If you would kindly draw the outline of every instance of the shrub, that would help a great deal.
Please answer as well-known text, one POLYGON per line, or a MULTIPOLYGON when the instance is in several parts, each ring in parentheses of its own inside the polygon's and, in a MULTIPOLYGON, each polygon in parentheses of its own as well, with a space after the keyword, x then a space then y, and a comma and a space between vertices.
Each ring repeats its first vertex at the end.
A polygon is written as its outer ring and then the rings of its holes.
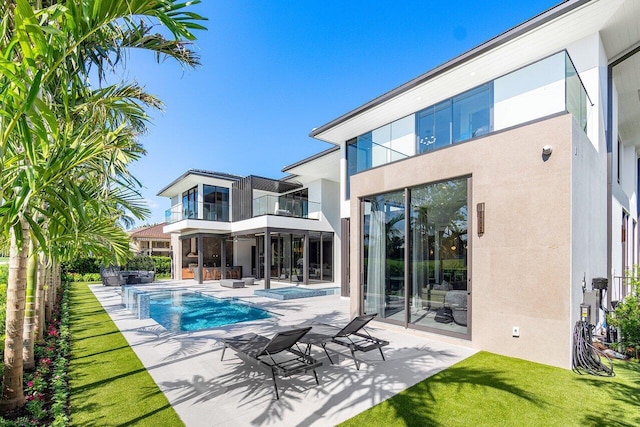
POLYGON ((101 278, 100 273, 86 273, 82 275, 82 281, 87 282, 96 282, 101 281, 101 278))
POLYGON ((6 285, 8 282, 8 265, 6 264, 0 264, 0 284, 2 284, 6 285))
POLYGON ((162 276, 166 275, 170 275, 171 271, 171 258, 166 256, 151 256, 152 259, 155 265, 155 270, 157 275, 161 275, 162 276))
POLYGON ((152 257, 148 256, 137 255, 132 258, 126 265, 125 270, 129 270, 131 271, 135 270, 150 271, 155 271, 155 266, 154 261, 152 257))
POLYGON ((99 261, 95 258, 89 257, 82 257, 62 264, 63 271, 71 273, 77 273, 81 274, 92 273, 100 273, 100 265, 99 261))
POLYGON ((638 275, 640 268, 635 272, 630 272, 632 292, 628 295, 617 305, 612 314, 607 316, 607 323, 617 328, 621 338, 621 343, 627 353, 630 350, 635 353, 635 358, 640 358, 640 278, 638 275))
MULTIPOLYGON (((5 331, 6 309, 7 287, 6 282, 0 282, 0 336, 4 337, 5 331)), ((4 338, 1 340, 4 341, 4 338)))

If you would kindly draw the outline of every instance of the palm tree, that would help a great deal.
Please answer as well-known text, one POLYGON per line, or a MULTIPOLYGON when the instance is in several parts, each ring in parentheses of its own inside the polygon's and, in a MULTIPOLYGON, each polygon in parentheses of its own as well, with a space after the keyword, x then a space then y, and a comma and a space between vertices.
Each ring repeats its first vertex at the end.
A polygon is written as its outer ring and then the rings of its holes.
MULTIPOLYGON (((50 248, 41 224, 30 214, 35 211, 46 214, 55 206, 67 225, 85 224, 87 208, 81 196, 92 193, 72 179, 85 170, 111 178, 101 180, 100 194, 109 195, 114 181, 125 185, 134 182, 127 174, 127 162, 118 162, 118 153, 110 148, 112 144, 128 140, 140 130, 146 117, 143 113, 118 126, 90 127, 86 113, 73 116, 78 100, 85 100, 88 72, 95 65, 100 74, 121 61, 126 48, 141 48, 172 57, 187 65, 196 65, 199 61, 186 44, 194 38, 190 30, 203 28, 196 22, 202 17, 183 10, 191 3, 178 3, 172 0, 151 0, 103 1, 97 0, 36 2, 35 7, 28 0, 4 1, 0 6, 1 19, 0 30, 0 89, 3 102, 0 108, 0 153, 2 157, 0 185, 0 223, 10 236, 10 270, 8 288, 7 336, 5 348, 5 367, 0 408, 10 409, 23 404, 22 375, 22 337, 25 291, 26 257, 28 238, 31 233, 45 252, 56 253, 50 248), (152 22, 169 30, 174 40, 152 32, 152 22)), ((118 244, 109 246, 111 240, 107 234, 95 244, 122 251, 118 244)), ((89 211, 102 215, 112 211, 89 205, 89 211)), ((94 223, 104 225, 99 216, 94 223)))

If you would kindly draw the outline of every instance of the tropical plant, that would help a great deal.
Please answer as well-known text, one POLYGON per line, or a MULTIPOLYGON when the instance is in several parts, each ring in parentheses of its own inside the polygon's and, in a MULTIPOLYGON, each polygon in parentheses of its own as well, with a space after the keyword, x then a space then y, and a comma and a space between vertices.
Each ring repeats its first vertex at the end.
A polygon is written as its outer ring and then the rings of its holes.
POLYGON ((137 180, 129 173, 128 164, 145 153, 135 139, 146 127, 145 107, 159 107, 159 101, 147 95, 136 85, 121 85, 92 90, 88 86, 89 71, 95 66, 101 79, 109 69, 121 63, 128 48, 141 48, 174 58, 186 65, 195 65, 199 61, 187 45, 194 38, 190 30, 203 28, 196 22, 202 18, 184 9, 195 2, 179 3, 173 0, 81 1, 39 1, 15 0, 0 4, 0 91, 3 101, 0 107, 0 177, 0 223, 10 239, 10 262, 8 284, 7 334, 5 345, 5 368, 0 407, 10 409, 23 404, 22 375, 22 342, 27 250, 30 235, 37 242, 32 252, 43 251, 55 264, 77 253, 83 239, 101 257, 124 261, 128 255, 128 242, 125 232, 116 225, 129 211, 144 218, 145 209, 140 205, 137 180), (169 30, 172 40, 154 31, 154 24, 169 30))
POLYGON ((620 341, 625 353, 632 351, 637 359, 640 359, 640 275, 640 266, 633 271, 628 272, 628 276, 630 280, 631 293, 618 303, 612 313, 607 316, 607 323, 617 328, 620 335, 620 341))

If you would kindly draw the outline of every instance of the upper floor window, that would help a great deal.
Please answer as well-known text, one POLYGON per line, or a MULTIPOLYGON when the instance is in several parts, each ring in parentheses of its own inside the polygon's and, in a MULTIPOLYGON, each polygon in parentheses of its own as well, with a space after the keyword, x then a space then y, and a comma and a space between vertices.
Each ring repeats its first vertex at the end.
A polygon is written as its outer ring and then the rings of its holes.
POLYGON ((198 219, 198 204, 197 200, 198 198, 198 194, 197 187, 194 187, 182 193, 182 199, 183 219, 198 219))
POLYGON ((207 220, 222 221, 229 221, 229 188, 207 185, 203 185, 203 219, 207 220))
POLYGON ((422 153, 426 152, 488 133, 492 130, 491 113, 493 102, 492 83, 486 84, 434 105, 416 113, 417 143, 418 143, 417 152, 422 153))
POLYGON ((347 172, 347 198, 350 198, 350 178, 353 174, 416 154, 425 153, 496 131, 505 129, 565 111, 571 113, 580 127, 586 132, 591 102, 567 51, 562 51, 497 78, 482 85, 439 102, 408 116, 364 134, 346 142, 347 172))

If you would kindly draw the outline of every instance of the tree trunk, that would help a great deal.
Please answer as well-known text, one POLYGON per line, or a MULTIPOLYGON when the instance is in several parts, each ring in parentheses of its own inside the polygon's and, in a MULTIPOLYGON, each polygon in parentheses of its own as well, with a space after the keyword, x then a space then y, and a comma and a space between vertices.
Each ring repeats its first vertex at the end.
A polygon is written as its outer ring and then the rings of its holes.
POLYGON ((34 334, 34 339, 35 343, 42 343, 43 339, 45 319, 44 318, 44 293, 46 274, 46 270, 45 257, 41 254, 38 259, 37 287, 35 299, 35 311, 34 334))
POLYGON ((22 244, 18 246, 18 239, 13 228, 10 231, 10 253, 7 295, 6 331, 4 357, 4 370, 2 388, 0 399, 0 410, 5 412, 25 405, 25 400, 23 386, 22 339, 24 316, 27 256, 29 235, 29 226, 25 220, 20 220, 22 231, 22 244))
POLYGON ((51 293, 53 286, 53 281, 54 273, 53 275, 54 267, 54 263, 51 263, 47 269, 47 277, 45 290, 44 295, 45 322, 51 320, 52 308, 52 302, 51 293))
POLYGON ((24 310, 23 341, 23 347, 22 351, 23 361, 23 369, 31 371, 35 368, 34 349, 34 332, 35 310, 35 299, 37 287, 38 259, 37 251, 33 239, 30 239, 29 246, 29 256, 27 262, 27 271, 25 295, 26 299, 24 310))
POLYGON ((55 308, 57 298, 57 294, 61 285, 60 266, 57 262, 55 266, 54 285, 52 291, 52 308, 55 308))

